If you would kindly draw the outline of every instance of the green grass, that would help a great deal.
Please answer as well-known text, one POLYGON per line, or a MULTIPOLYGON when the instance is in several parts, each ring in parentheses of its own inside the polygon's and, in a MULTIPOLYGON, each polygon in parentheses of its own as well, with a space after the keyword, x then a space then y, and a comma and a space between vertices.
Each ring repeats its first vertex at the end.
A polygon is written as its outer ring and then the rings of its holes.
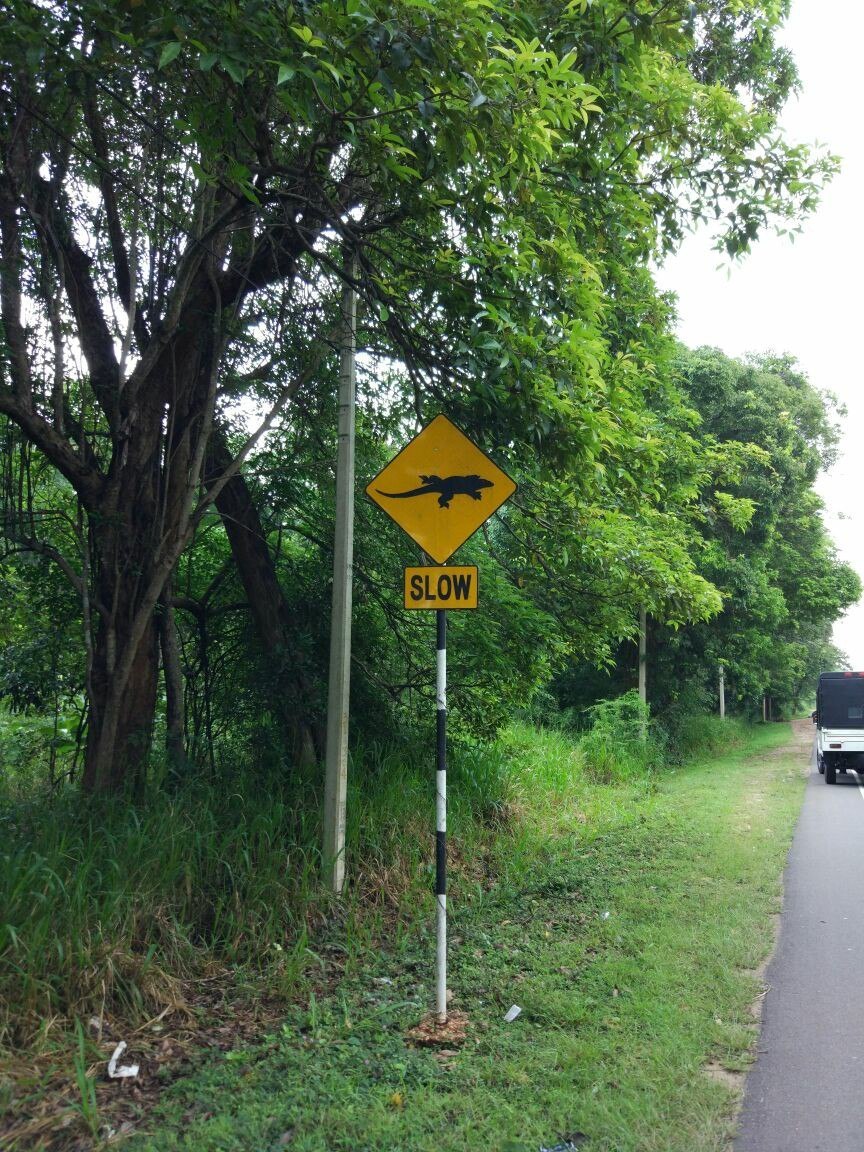
MULTIPOLYGON (((192 783, 169 792, 156 790, 139 806, 125 798, 95 803, 70 788, 58 796, 0 794, 0 1052, 32 1045, 49 1024, 72 1029, 75 1019, 105 1012, 131 1028, 178 999, 183 979, 212 974, 214 965, 287 996, 303 985, 305 970, 317 962, 309 949, 310 938, 332 914, 333 901, 320 887, 320 781, 310 772, 293 776, 237 774, 208 785, 192 783)), ((349 793, 347 842, 352 901, 340 921, 349 972, 355 954, 367 949, 388 922, 426 886, 430 831, 425 817, 433 781, 419 753, 412 761, 375 749, 354 759, 349 793)), ((466 750, 455 757, 452 821, 469 844, 505 806, 508 785, 503 751, 466 750)))
POLYGON ((472 1149, 521 1152, 582 1132, 589 1152, 703 1152, 724 1149, 734 1114, 735 1092, 703 1074, 706 1062, 745 1068, 755 1039, 749 1007, 759 985, 749 972, 770 950, 782 868, 802 792, 800 763, 770 753, 790 734, 785 724, 753 730, 738 752, 614 786, 591 783, 578 745, 563 733, 512 730, 499 750, 510 767, 508 791, 486 829, 462 816, 451 905, 451 986, 458 1006, 472 1021, 468 1042, 445 1060, 405 1044, 405 1032, 428 1008, 432 992, 432 905, 423 865, 432 839, 424 837, 408 864, 418 864, 423 882, 404 889, 398 917, 356 943, 352 963, 339 980, 308 993, 255 1048, 231 1052, 173 1086, 129 1152, 248 1152, 290 1147, 293 1152, 424 1152, 472 1149), (509 1025, 502 1016, 514 1002, 523 1014, 509 1025))

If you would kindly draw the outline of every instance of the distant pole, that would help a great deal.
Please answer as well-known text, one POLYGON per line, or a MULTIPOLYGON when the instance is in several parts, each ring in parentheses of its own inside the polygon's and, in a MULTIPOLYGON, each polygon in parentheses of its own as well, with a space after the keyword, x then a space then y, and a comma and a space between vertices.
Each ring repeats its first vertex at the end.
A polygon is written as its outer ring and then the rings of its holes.
POLYGON ((336 895, 342 892, 345 875, 345 824, 347 781, 351 643, 354 494, 356 299, 353 282, 356 278, 357 263, 354 257, 345 262, 350 281, 344 285, 341 307, 340 365, 338 407, 338 441, 336 487, 336 509, 326 747, 323 858, 324 882, 336 895))
MULTIPOLYGON (((638 684, 639 697, 643 705, 647 707, 647 615, 646 610, 643 606, 640 610, 639 629, 639 651, 638 684)), ((647 738, 647 732, 643 721, 642 730, 642 739, 647 738)))
POLYGON ((725 672, 723 664, 719 665, 719 710, 721 719, 725 719, 725 672))
POLYGON ((446 610, 439 609, 436 613, 436 654, 437 658, 436 679, 437 760, 436 767, 436 1014, 438 1023, 443 1024, 447 1022, 447 940, 446 851, 446 786, 447 772, 446 739, 447 708, 446 699, 446 639, 447 629, 446 610))

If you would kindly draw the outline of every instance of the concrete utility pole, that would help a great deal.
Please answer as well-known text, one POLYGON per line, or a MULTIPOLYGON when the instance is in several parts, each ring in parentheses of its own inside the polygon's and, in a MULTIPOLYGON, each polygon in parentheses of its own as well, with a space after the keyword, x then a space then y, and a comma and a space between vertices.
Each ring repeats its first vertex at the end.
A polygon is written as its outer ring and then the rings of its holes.
MULTIPOLYGON (((639 646, 638 689, 640 699, 643 705, 647 706, 647 615, 646 610, 643 606, 640 610, 639 629, 639 646)), ((646 726, 643 721, 641 736, 643 740, 647 738, 646 726)))
POLYGON ((356 307, 356 293, 353 287, 357 269, 356 256, 346 261, 346 270, 350 279, 343 289, 341 317, 337 474, 336 479, 336 510, 326 748, 323 866, 324 883, 337 894, 341 894, 345 876, 345 819, 347 784, 352 605, 354 493, 356 307))
POLYGON ((719 665, 719 711, 721 719, 725 719, 725 672, 723 664, 719 665))

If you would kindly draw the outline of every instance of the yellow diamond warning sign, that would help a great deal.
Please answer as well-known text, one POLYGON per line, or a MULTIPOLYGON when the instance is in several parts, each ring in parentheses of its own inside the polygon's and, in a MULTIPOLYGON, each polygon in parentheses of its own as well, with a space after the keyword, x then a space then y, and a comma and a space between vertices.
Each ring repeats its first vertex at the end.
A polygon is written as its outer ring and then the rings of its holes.
POLYGON ((439 414, 366 486, 367 495, 378 505, 437 563, 442 564, 517 490, 515 482, 445 416, 439 414))

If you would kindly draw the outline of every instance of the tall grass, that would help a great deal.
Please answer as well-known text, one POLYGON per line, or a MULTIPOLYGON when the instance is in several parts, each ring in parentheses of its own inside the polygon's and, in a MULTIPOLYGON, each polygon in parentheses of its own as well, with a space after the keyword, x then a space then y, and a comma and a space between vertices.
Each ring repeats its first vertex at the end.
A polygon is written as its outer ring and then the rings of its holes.
POLYGON ((741 747, 746 741, 751 728, 745 720, 732 717, 721 719, 718 715, 686 714, 667 726, 667 754, 677 761, 685 761, 701 755, 711 755, 741 747))
MULTIPOLYGON (((0 1046, 28 1041, 44 1021, 108 1012, 139 1020, 183 999, 183 982, 215 967, 244 969, 289 993, 313 958, 308 946, 333 912, 332 900, 320 885, 320 773, 312 770, 304 774, 238 774, 213 785, 187 784, 172 792, 154 792, 136 806, 125 797, 94 803, 71 790, 22 802, 7 795, 0 807, 0 1046)), ((375 748, 359 751, 351 765, 346 841, 350 896, 339 912, 355 934, 381 925, 380 909, 399 909, 410 895, 429 886, 426 867, 434 854, 434 755, 375 748)), ((501 750, 466 749, 455 754, 450 819, 467 830, 505 805, 507 781, 501 750)))
POLYGON ((134 1017, 157 1010, 182 998, 178 981, 199 969, 207 956, 228 964, 266 965, 273 944, 285 945, 299 936, 300 895, 314 866, 308 847, 298 841, 297 819, 280 796, 264 795, 250 788, 210 796, 190 790, 175 796, 156 795, 141 809, 120 800, 89 806, 73 793, 29 805, 6 818, 0 873, 0 1040, 19 1039, 41 1019, 110 1010, 134 1017))
POLYGON ((634 690, 618 698, 599 702, 588 710, 590 727, 580 740, 580 746, 588 774, 596 783, 614 783, 644 779, 664 767, 666 741, 663 731, 651 722, 649 710, 634 690))
MULTIPOLYGON (((431 901, 431 864, 434 857, 434 749, 370 747, 355 752, 349 777, 347 839, 348 895, 337 908, 320 884, 321 773, 272 766, 226 774, 221 780, 154 791, 137 805, 124 797, 93 803, 71 789, 22 801, 17 791, 0 797, 0 1047, 30 1042, 47 1021, 107 1014, 140 1021, 184 1000, 188 980, 232 970, 290 995, 315 959, 316 942, 336 914, 347 964, 394 926, 397 932, 431 901)), ((466 873, 496 827, 510 826, 518 850, 520 797, 546 795, 552 805, 578 781, 611 784, 651 778, 664 764, 665 740, 630 697, 596 706, 583 734, 513 725, 494 745, 458 745, 453 749, 448 821, 454 832, 454 857, 466 873)), ((709 748, 738 730, 694 720, 678 745, 709 748)))

